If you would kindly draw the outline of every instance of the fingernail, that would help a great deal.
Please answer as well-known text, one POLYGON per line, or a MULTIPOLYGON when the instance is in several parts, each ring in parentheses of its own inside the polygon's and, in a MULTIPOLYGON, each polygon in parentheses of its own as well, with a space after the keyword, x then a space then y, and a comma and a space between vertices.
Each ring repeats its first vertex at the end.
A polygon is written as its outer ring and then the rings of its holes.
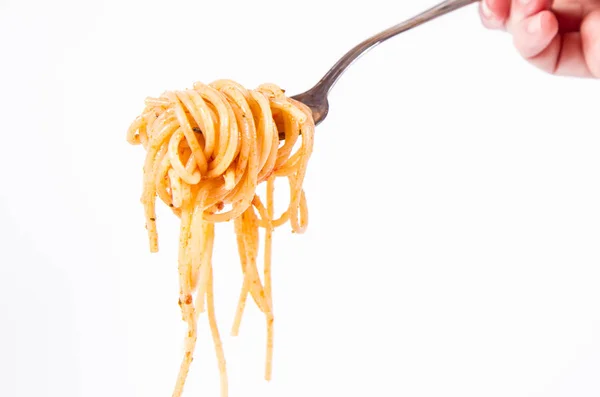
POLYGON ((520 3, 524 6, 529 5, 527 4, 531 3, 531 0, 519 0, 520 3))
POLYGON ((539 14, 535 16, 529 21, 529 22, 527 26, 527 32, 531 34, 535 34, 542 30, 542 16, 543 15, 539 14))
POLYGON ((486 0, 483 0, 481 3, 482 12, 486 18, 490 19, 491 18, 494 16, 491 10, 488 5, 486 0))

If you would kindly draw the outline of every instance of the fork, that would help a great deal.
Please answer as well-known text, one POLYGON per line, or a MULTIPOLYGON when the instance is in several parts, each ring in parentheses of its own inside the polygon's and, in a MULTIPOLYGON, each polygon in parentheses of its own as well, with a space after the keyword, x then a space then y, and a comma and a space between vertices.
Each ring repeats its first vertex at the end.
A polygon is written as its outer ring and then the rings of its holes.
POLYGON ((322 122, 326 117, 329 111, 328 94, 337 81, 349 66, 361 56, 371 49, 389 39, 399 34, 432 20, 456 10, 479 1, 480 0, 447 0, 406 21, 396 25, 362 42, 353 48, 342 57, 337 62, 321 79, 314 87, 303 93, 291 97, 292 98, 307 105, 312 111, 314 121, 316 125, 322 122))

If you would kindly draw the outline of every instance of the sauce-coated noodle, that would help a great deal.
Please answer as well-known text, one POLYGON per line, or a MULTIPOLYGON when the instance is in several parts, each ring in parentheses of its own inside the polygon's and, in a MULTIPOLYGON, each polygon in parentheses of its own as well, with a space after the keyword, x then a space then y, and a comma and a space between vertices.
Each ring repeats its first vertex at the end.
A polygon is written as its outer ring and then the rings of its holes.
POLYGON ((157 98, 148 98, 143 113, 131 124, 127 136, 128 142, 135 145, 141 144, 146 150, 142 195, 151 252, 158 252, 155 204, 157 196, 180 218, 179 258, 180 308, 188 329, 185 341, 185 351, 172 397, 180 397, 192 362, 197 336, 198 315, 206 310, 215 347, 221 380, 221 396, 227 396, 227 376, 224 354, 214 311, 212 258, 215 223, 233 220, 244 278, 232 330, 233 335, 237 335, 248 294, 266 316, 267 329, 265 379, 271 379, 273 347, 273 307, 271 293, 271 249, 273 229, 289 222, 294 232, 303 233, 307 224, 307 207, 302 185, 313 144, 314 124, 310 110, 303 104, 285 96, 280 88, 271 84, 261 85, 257 90, 248 90, 231 80, 220 80, 208 85, 197 83, 189 90, 166 92, 157 98), (286 177, 289 183, 290 201, 286 211, 276 218, 273 203, 274 182, 276 177, 286 177), (257 262, 260 227, 265 229, 264 261, 262 281, 257 262), (256 193, 257 185, 266 182, 266 206, 256 193), (279 132, 285 132, 285 139, 280 146, 279 132))

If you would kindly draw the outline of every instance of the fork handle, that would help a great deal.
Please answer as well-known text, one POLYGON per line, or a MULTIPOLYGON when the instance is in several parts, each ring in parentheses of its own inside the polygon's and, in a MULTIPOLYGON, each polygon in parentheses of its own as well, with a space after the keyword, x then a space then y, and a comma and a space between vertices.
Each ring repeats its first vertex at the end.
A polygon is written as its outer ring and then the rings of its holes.
POLYGON ((364 41, 353 48, 341 58, 311 90, 314 95, 321 95, 326 96, 339 78, 351 64, 368 51, 387 40, 401 33, 456 10, 479 1, 480 0, 447 0, 406 21, 391 27, 384 31, 364 41))

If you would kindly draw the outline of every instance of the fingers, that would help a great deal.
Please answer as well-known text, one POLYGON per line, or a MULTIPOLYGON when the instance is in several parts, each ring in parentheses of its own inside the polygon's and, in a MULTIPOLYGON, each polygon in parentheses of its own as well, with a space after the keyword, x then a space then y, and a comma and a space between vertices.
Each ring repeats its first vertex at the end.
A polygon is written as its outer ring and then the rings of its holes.
POLYGON ((585 62, 591 74, 596 78, 600 78, 600 10, 593 11, 585 17, 581 26, 581 47, 585 62))
POLYGON ((571 1, 555 2, 551 0, 481 0, 480 15, 484 25, 491 29, 504 29, 512 34, 515 47, 522 56, 534 65, 548 73, 578 77, 600 77, 600 9, 585 15, 584 3, 571 1))
POLYGON ((600 78, 600 10, 587 14, 581 25, 581 32, 570 32, 555 36, 550 42, 545 49, 538 54, 527 58, 532 64, 549 73, 564 76, 582 77, 583 78, 593 77, 600 78))
POLYGON ((552 5, 552 0, 481 0, 480 15, 485 26, 491 29, 507 29, 513 36, 516 47, 522 56, 529 59, 538 55, 550 45, 557 34, 559 24, 554 15, 548 11, 552 5))
POLYGON ((511 31, 526 20, 542 11, 551 9, 552 4, 552 0, 512 0, 510 15, 507 25, 508 30, 511 31))
POLYGON ((552 4, 552 0, 482 0, 480 6, 480 14, 482 21, 486 27, 493 29, 501 29, 508 28, 508 31, 514 25, 539 12, 550 8, 552 4))
POLYGON ((554 14, 549 11, 542 11, 530 16, 524 16, 523 19, 514 22, 511 29, 515 46, 519 52, 524 58, 529 59, 536 57, 546 50, 557 36, 558 32, 558 22, 554 14))
POLYGON ((558 20, 561 33, 578 32, 580 29, 585 13, 585 9, 583 3, 577 2, 566 2, 554 2, 552 9, 558 20))
POLYGON ((510 15, 511 0, 482 0, 480 6, 480 16, 485 27, 492 29, 504 29, 510 15))
POLYGON ((587 78, 594 76, 586 61, 581 33, 577 32, 572 32, 556 36, 544 51, 529 60, 532 64, 549 73, 564 76, 587 78))
MULTIPOLYGON (((524 58, 529 59, 536 57, 546 50, 553 42, 558 33, 558 22, 554 14, 549 11, 552 1, 548 0, 512 0, 511 13, 508 24, 508 30, 512 33, 515 46, 519 52, 524 58)), ((546 61, 539 59, 540 63, 546 61)))

